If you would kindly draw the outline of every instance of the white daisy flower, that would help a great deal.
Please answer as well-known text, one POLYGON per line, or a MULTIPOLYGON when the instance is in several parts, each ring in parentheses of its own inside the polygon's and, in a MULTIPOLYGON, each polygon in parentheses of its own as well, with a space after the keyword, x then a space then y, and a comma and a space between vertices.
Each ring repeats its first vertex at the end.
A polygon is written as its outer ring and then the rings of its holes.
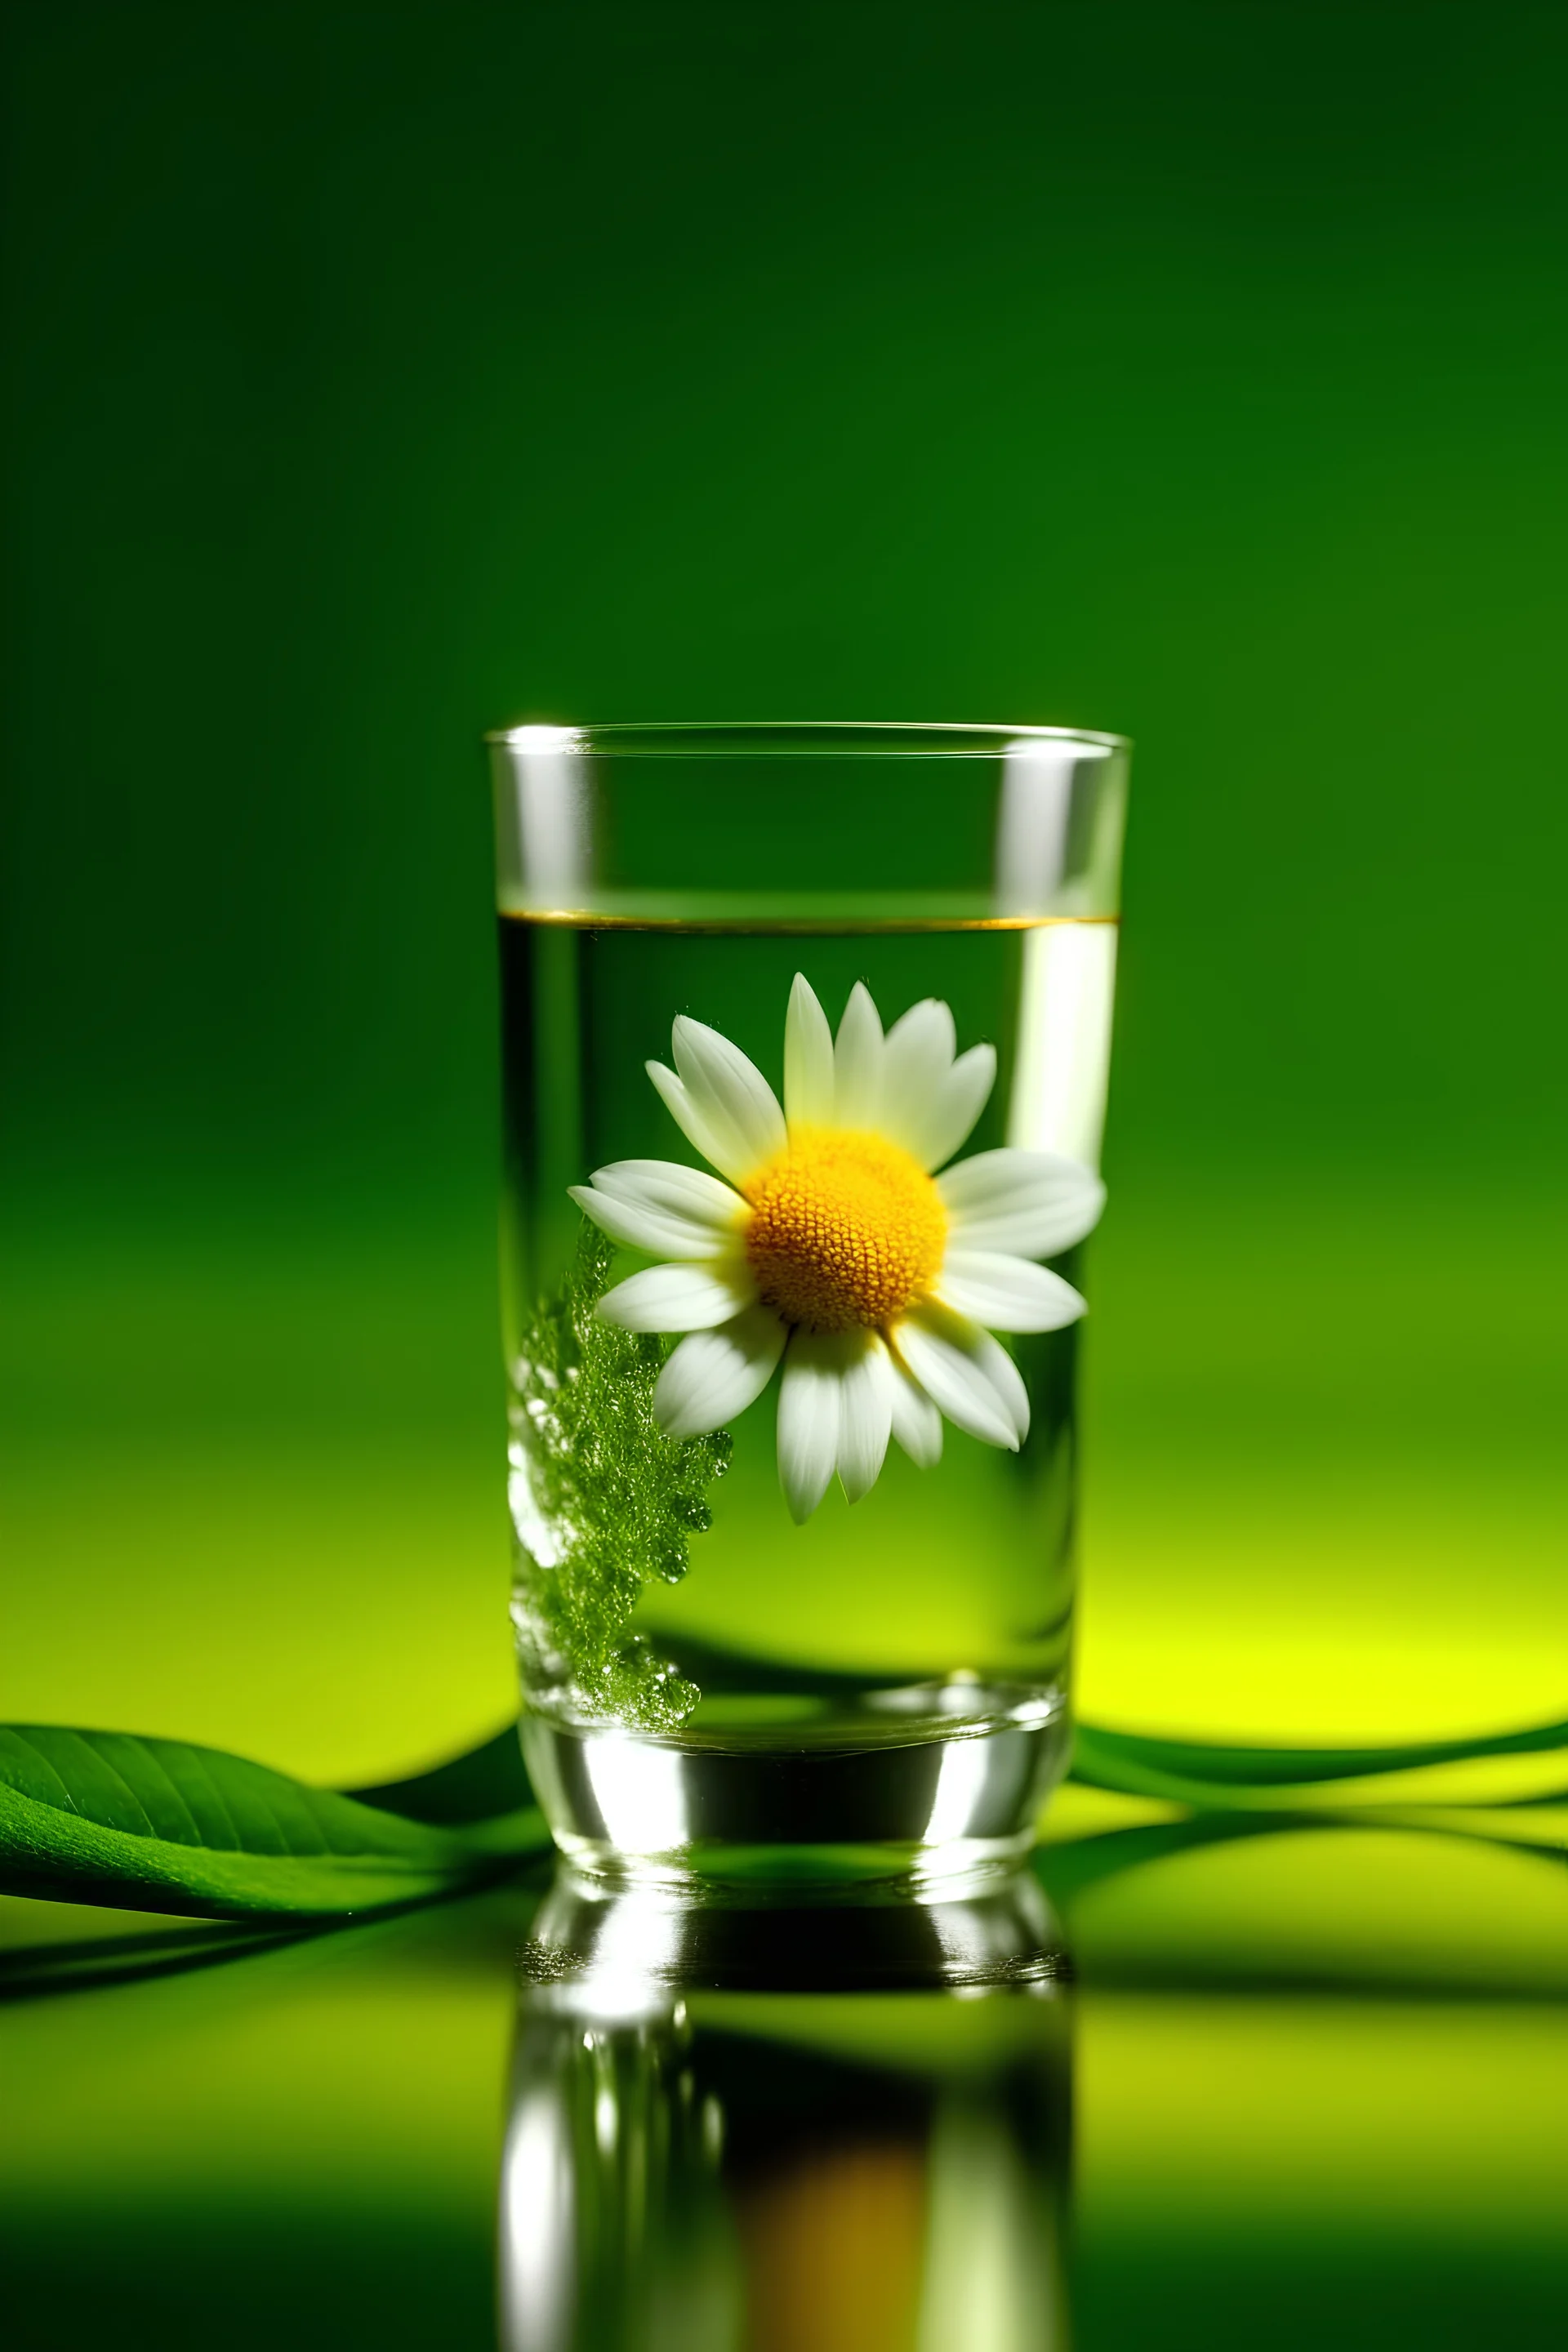
POLYGON ((1086 1311, 1081 1295, 1036 1259, 1060 1252, 1089 1233, 1103 1207, 1103 1186, 1085 1165, 1055 1154, 1003 1148, 947 1166, 973 1128, 995 1081, 995 1049, 982 1044, 959 1055, 950 1007, 926 998, 885 1033, 870 992, 855 985, 836 1039, 805 977, 795 976, 785 1023, 784 1108, 752 1061, 719 1032, 684 1015, 673 1022, 674 1070, 650 1061, 647 1074, 682 1131, 719 1175, 658 1159, 616 1161, 570 1193, 613 1240, 667 1260, 618 1284, 598 1304, 601 1316, 628 1330, 685 1335, 664 1366, 653 1397, 658 1425, 673 1440, 711 1432, 752 1404, 784 1360, 776 1437, 781 1486, 797 1524, 816 1510, 836 1472, 852 1503, 876 1484, 891 1436, 922 1467, 940 1459, 942 1415, 984 1444, 1016 1451, 1028 1432, 1029 1404, 1022 1376, 993 1331, 1037 1332, 1063 1327, 1086 1311))

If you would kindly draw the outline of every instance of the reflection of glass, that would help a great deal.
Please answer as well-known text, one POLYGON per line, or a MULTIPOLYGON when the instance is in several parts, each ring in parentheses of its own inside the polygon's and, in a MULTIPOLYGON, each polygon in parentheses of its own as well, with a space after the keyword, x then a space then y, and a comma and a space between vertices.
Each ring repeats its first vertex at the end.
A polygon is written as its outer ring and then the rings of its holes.
POLYGON ((932 1879, 1016 1858, 1065 1759, 1073 1582, 1075 1323, 1081 1237, 1097 1214, 1127 749, 1119 740, 1045 730, 817 727, 526 729, 496 739, 507 1171, 504 1293, 525 1752, 558 1843, 588 1867, 647 1878, 932 1879))
POLYGON ((797 1990, 814 1944, 809 1917, 738 1912, 712 1940, 708 1912, 682 1912, 638 1894, 601 1897, 563 1883, 539 1917, 521 1999, 501 2205, 503 2340, 510 2352, 1042 2352, 1065 2342, 1061 2252, 1068 2127, 1068 2013, 1037 1886, 1016 1886, 942 1909, 938 1925, 905 1905, 864 1934, 870 1914, 846 1910, 837 1929, 870 1982, 900 1990, 797 1990))

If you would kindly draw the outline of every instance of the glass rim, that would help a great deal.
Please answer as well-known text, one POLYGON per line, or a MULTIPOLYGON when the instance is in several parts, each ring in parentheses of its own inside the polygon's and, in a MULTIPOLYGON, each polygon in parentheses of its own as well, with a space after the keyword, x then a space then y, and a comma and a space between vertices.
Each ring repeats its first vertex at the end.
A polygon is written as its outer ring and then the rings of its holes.
POLYGON ((713 720, 692 721, 531 722, 486 731, 484 741, 493 747, 522 753, 651 758, 770 757, 994 759, 1010 748, 1035 742, 1079 745, 1097 755, 1131 751, 1133 739, 1120 733, 1076 727, 990 722, 924 722, 885 720, 713 720))

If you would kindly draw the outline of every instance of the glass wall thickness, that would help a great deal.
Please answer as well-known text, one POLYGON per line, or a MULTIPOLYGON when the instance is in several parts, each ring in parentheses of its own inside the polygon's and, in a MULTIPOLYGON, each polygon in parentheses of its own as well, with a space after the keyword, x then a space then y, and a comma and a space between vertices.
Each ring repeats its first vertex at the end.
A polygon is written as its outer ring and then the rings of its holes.
POLYGON ((664 1879, 941 1877, 1016 1854, 1066 1755, 1074 1570, 1074 1372, 1084 1238, 1097 1218, 1128 750, 1120 738, 1020 727, 521 728, 494 738, 506 1129, 503 1292, 524 1751, 559 1843, 590 1869, 664 1879))

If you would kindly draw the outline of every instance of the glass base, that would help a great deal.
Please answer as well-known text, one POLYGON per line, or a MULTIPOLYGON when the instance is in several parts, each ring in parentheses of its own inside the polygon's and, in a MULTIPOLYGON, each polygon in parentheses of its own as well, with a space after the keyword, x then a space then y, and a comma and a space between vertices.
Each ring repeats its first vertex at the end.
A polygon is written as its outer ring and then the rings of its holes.
POLYGON ((616 1887, 563 1863, 518 1958, 531 2000, 585 2017, 652 2015, 682 1992, 695 1990, 785 1992, 1021 1988, 1053 1991, 1071 1980, 1071 1966, 1041 1886, 1027 1868, 989 1876, 980 1887, 954 1879, 930 1889, 825 1887, 800 1894, 775 1887, 705 1886, 699 1896, 647 1885, 616 1887))
POLYGON ((916 1887, 1005 1871, 1031 1847, 1039 1807, 1066 1768, 1070 1730, 1063 1693, 963 1686, 964 1714, 956 1720, 941 1690, 908 1695, 900 1713, 869 1727, 864 1715, 784 1743, 778 1733, 696 1740, 650 1737, 611 1726, 568 1724, 525 1711, 521 1733, 526 1764, 557 1844, 578 1869, 616 1884, 691 1888, 710 1883, 776 1887, 891 1882, 916 1887))

